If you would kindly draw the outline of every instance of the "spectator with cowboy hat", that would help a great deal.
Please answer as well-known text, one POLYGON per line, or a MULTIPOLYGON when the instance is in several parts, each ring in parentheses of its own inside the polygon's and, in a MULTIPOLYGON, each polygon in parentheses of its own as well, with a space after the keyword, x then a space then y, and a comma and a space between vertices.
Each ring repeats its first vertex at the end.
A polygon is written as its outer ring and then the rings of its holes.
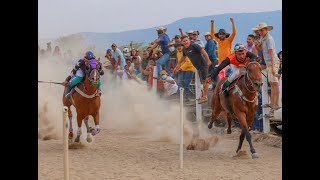
POLYGON ((152 50, 156 48, 158 45, 162 48, 161 49, 163 55, 156 61, 157 71, 158 72, 157 76, 160 77, 160 73, 162 69, 162 64, 165 64, 165 69, 169 70, 170 66, 170 57, 169 52, 170 52, 168 47, 167 46, 170 41, 170 39, 168 35, 164 33, 165 32, 161 29, 157 29, 158 38, 153 42, 152 50))
POLYGON ((263 55, 267 68, 267 72, 268 80, 271 86, 271 94, 269 107, 271 108, 270 113, 265 116, 269 118, 274 116, 274 111, 280 108, 278 104, 279 100, 279 79, 280 75, 278 73, 280 62, 279 57, 278 59, 274 38, 270 35, 269 31, 273 30, 273 26, 267 25, 267 23, 260 23, 256 28, 260 36, 260 42, 261 42, 258 46, 262 48, 263 55))
MULTIPOLYGON (((233 41, 236 34, 236 29, 233 18, 230 18, 230 20, 232 24, 232 34, 227 33, 225 29, 219 29, 218 33, 215 32, 214 25, 214 21, 212 18, 211 23, 211 35, 218 43, 218 64, 219 66, 222 62, 224 60, 231 54, 232 44, 233 41)), ((220 71, 219 77, 222 78, 225 76, 225 69, 221 70, 223 71, 220 71)))
MULTIPOLYGON (((190 41, 194 40, 193 39, 193 32, 195 31, 192 30, 190 30, 185 33, 187 34, 190 41)), ((186 35, 184 34, 182 28, 179 28, 179 31, 181 35, 181 37, 186 35)))

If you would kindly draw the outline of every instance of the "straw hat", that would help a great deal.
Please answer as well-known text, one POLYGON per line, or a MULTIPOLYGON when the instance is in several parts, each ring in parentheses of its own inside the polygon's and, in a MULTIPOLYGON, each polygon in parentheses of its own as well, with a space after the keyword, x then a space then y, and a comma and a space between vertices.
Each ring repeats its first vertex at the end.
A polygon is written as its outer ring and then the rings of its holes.
POLYGON ((190 34, 191 34, 195 31, 192 30, 190 30, 185 33, 190 34))
POLYGON ((256 26, 252 28, 253 33, 254 32, 258 30, 258 25, 256 25, 256 26))
POLYGON ((162 30, 163 31, 167 29, 166 27, 161 26, 156 29, 157 30, 162 30))
POLYGON ((212 37, 210 32, 207 32, 203 35, 206 36, 211 36, 212 37))
POLYGON ((267 23, 261 23, 257 25, 257 30, 264 29, 262 28, 267 28, 267 31, 269 31, 273 29, 273 26, 268 26, 267 23))

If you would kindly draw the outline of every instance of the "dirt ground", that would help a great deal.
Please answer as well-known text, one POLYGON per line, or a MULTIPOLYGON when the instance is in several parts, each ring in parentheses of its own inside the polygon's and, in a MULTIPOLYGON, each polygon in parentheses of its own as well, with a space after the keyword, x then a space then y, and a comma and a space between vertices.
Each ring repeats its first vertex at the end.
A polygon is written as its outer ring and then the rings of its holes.
MULTIPOLYGON (((238 143, 239 135, 239 131, 235 130, 232 134, 214 135, 218 137, 218 142, 206 151, 188 150, 184 150, 184 165, 183 169, 179 169, 179 144, 171 143, 167 141, 151 141, 137 133, 129 133, 122 130, 102 129, 101 133, 94 137, 94 142, 90 144, 85 143, 85 132, 82 136, 82 146, 72 146, 77 148, 69 149, 70 177, 71 180, 89 179, 140 179, 223 179, 251 180, 266 179, 282 179, 282 158, 281 137, 256 133, 252 133, 254 147, 259 155, 259 159, 252 159, 249 152, 249 145, 245 139, 241 152, 238 157, 235 152, 238 143)), ((38 140, 39 180, 63 179, 63 150, 62 139, 38 140)))

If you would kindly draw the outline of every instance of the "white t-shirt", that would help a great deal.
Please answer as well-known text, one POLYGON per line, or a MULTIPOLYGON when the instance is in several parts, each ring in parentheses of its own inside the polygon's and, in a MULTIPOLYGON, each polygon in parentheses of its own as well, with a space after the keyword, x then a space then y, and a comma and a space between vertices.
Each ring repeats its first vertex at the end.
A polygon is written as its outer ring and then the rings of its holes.
MULTIPOLYGON (((174 84, 168 83, 170 82, 166 82, 164 83, 164 87, 167 91, 168 92, 168 96, 169 96, 177 92, 178 90, 178 84, 177 86, 176 81, 174 84)), ((172 77, 168 76, 167 75, 166 80, 174 80, 172 77)))

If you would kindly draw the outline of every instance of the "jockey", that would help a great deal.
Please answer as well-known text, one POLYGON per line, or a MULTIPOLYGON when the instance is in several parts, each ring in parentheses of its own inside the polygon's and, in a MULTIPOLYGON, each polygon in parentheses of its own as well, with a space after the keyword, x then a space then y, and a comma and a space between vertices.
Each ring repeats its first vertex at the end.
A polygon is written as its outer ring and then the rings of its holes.
POLYGON ((233 80, 235 80, 238 76, 240 72, 240 68, 242 70, 245 66, 248 61, 253 61, 253 60, 257 61, 257 56, 252 53, 248 51, 242 43, 237 43, 234 48, 234 53, 231 54, 224 60, 222 62, 219 66, 215 68, 211 75, 211 79, 218 75, 221 70, 230 64, 232 71, 232 72, 224 83, 222 87, 222 91, 224 91, 224 95, 226 96, 227 95, 227 91, 225 91, 229 86, 233 80))
MULTIPOLYGON (((66 86, 66 96, 69 100, 70 96, 70 90, 83 80, 85 69, 85 63, 84 59, 90 60, 95 59, 95 58, 94 54, 90 51, 87 51, 85 54, 84 58, 81 58, 76 64, 74 68, 71 72, 71 73, 66 79, 63 84, 66 86)), ((101 86, 102 84, 100 79, 99 78, 97 85, 98 89, 98 93, 102 94, 101 93, 101 86)), ((102 65, 99 61, 100 67, 100 69, 98 69, 100 75, 103 75, 104 73, 103 68, 102 70, 102 65)))

